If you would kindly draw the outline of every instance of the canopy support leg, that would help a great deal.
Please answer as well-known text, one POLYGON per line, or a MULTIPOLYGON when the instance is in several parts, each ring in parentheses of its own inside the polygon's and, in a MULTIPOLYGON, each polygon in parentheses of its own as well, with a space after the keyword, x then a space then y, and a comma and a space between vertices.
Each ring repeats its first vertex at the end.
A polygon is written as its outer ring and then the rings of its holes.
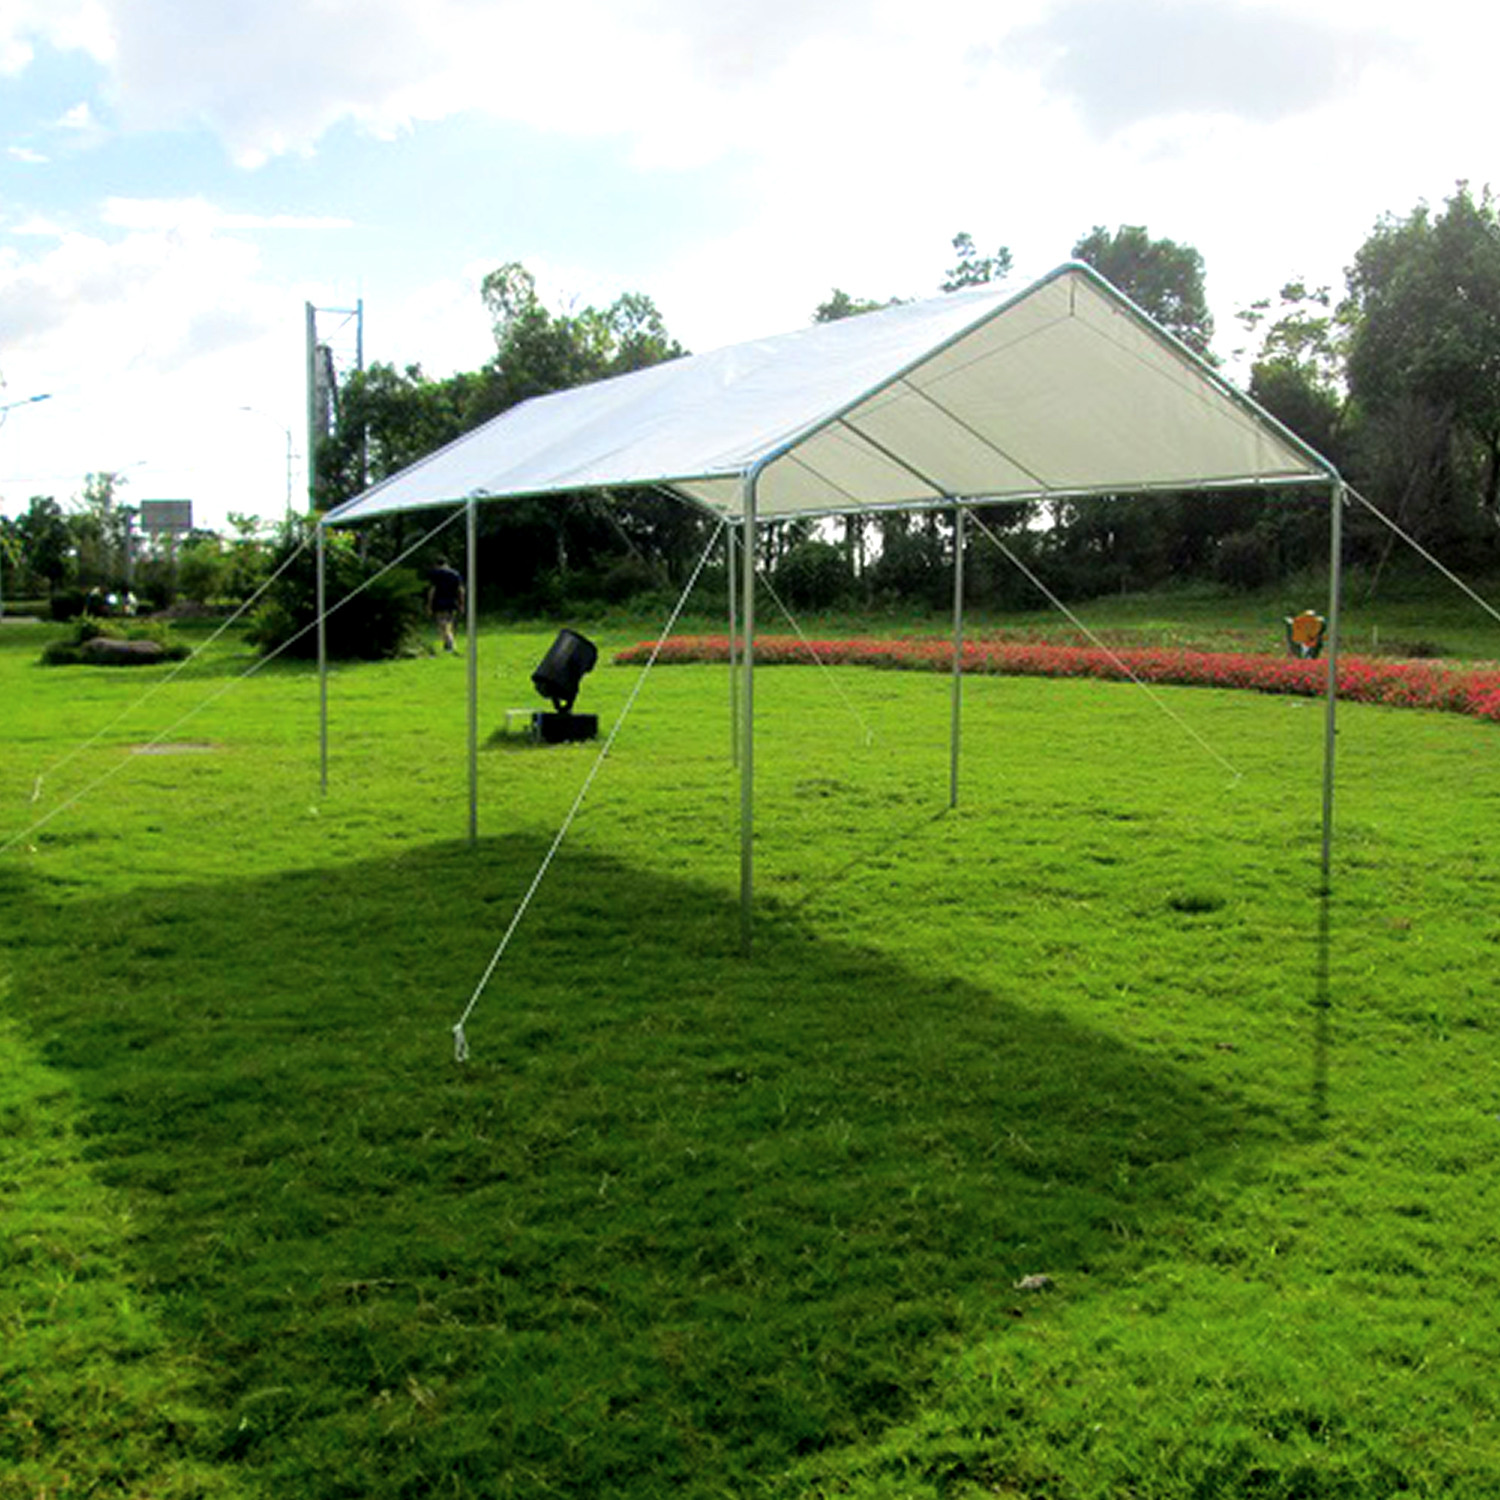
POLYGON ((469 796, 468 842, 473 845, 478 841, 478 675, 476 501, 470 498, 466 506, 466 655, 468 710, 467 717, 467 737, 469 796))
POLYGON ((731 764, 738 766, 740 757, 738 608, 736 570, 737 557, 734 527, 726 525, 725 532, 727 591, 728 597, 728 645, 731 764))
POLYGON ((956 505, 954 519, 954 571, 952 705, 949 808, 958 806, 962 711, 962 661, 964 641, 964 574, 966 531, 966 511, 962 505, 956 505))
POLYGON ((1331 891, 1332 842, 1333 836, 1336 746, 1337 675, 1340 633, 1342 554, 1342 516, 1346 498, 1344 485, 1341 480, 1333 486, 1331 501, 1328 622, 1326 631, 1327 669, 1323 786, 1322 849, 1321 867, 1322 892, 1326 897, 1331 891))
POLYGON ((320 794, 326 797, 328 790, 328 682, 326 620, 327 607, 326 590, 326 528, 320 520, 315 526, 316 546, 316 600, 317 622, 316 627, 320 712, 320 794))
POLYGON ((752 942, 754 798, 753 760, 754 738, 754 608, 756 540, 756 477, 753 471, 744 480, 741 552, 742 578, 742 616, 743 620, 740 764, 741 784, 740 819, 741 857, 741 944, 743 954, 750 955, 752 942))

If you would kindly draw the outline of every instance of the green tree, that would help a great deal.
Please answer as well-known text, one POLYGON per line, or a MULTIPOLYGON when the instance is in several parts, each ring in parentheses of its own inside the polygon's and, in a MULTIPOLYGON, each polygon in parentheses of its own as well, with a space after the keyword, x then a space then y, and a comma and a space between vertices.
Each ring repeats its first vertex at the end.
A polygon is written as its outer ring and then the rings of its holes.
POLYGON ((108 470, 89 473, 68 524, 76 551, 78 580, 84 586, 116 587, 124 583, 129 564, 129 553, 135 509, 120 503, 120 493, 126 482, 120 474, 108 470))
POLYGON ((872 299, 856 297, 838 288, 834 288, 827 299, 814 310, 812 321, 817 324, 839 321, 894 305, 896 298, 883 302, 872 299))
MULTIPOLYGON (((1114 498, 1085 499, 1053 505, 1056 522, 1048 547, 1049 572, 1076 598, 1114 589, 1145 588, 1212 572, 1221 536, 1243 523, 1233 506, 1205 494, 1155 496, 1122 504, 1114 498)), ((1154 320, 1202 357, 1208 358, 1213 325, 1207 304, 1202 256, 1192 247, 1153 237, 1140 225, 1121 225, 1114 233, 1098 225, 1073 246, 1072 256, 1091 265, 1154 320)))
MULTIPOLYGON (((420 575, 407 568, 384 569, 365 556, 358 537, 340 528, 328 528, 325 539, 325 586, 329 611, 326 617, 326 644, 329 655, 336 659, 379 660, 414 648, 422 630, 424 586, 420 575)), ((316 556, 309 519, 291 518, 281 529, 270 556, 277 576, 252 616, 247 638, 265 654, 281 653, 307 659, 317 654, 317 589, 316 556)))
POLYGON ((980 256, 971 234, 960 232, 953 237, 952 246, 957 258, 954 266, 948 269, 941 284, 941 290, 945 293, 1004 279, 1011 271, 1012 255, 1008 247, 1000 246, 992 256, 980 256))
POLYGON ((1092 266, 1161 325, 1201 356, 1207 357, 1214 328, 1206 297, 1204 263, 1197 249, 1166 239, 1153 239, 1143 226, 1124 225, 1113 233, 1098 225, 1074 245, 1072 255, 1092 266))
POLYGON ((177 590, 181 597, 202 605, 207 605, 226 596, 230 562, 228 554, 221 539, 215 535, 193 536, 178 552, 176 574, 177 590))
POLYGON ((533 275, 521 264, 511 261, 484 277, 480 293, 490 315, 498 354, 487 368, 493 382, 490 393, 499 411, 529 398, 645 367, 683 354, 683 348, 670 336, 653 301, 643 293, 624 293, 605 309, 586 307, 577 313, 551 313, 540 300, 533 275))
POLYGON ((778 560, 774 572, 774 584, 779 595, 790 607, 808 609, 829 609, 844 601, 853 589, 854 579, 844 551, 832 544, 812 536, 793 544, 778 560))
POLYGON ((1347 346, 1347 326, 1333 303, 1332 292, 1326 286, 1309 289, 1301 280, 1294 280, 1281 287, 1277 316, 1271 318, 1271 299, 1261 299, 1236 315, 1248 332, 1260 334, 1261 342, 1251 367, 1250 392, 1268 411, 1325 456, 1333 457, 1344 410, 1344 364, 1347 346))
POLYGON ((66 516, 58 502, 51 497, 33 496, 26 512, 16 519, 15 527, 26 572, 31 579, 42 580, 49 596, 68 581, 72 567, 72 539, 66 516))
MULTIPOLYGON (((340 395, 338 429, 319 453, 318 505, 327 509, 525 400, 660 363, 683 354, 649 295, 627 291, 605 307, 553 312, 542 303, 532 273, 511 261, 485 276, 480 291, 495 336, 496 354, 482 369, 432 381, 414 364, 402 371, 379 363, 347 382, 340 395)), ((704 524, 698 513, 657 496, 623 495, 582 503, 567 497, 535 499, 482 508, 479 520, 480 569, 490 606, 500 601, 517 611, 551 611, 577 599, 616 600, 633 586, 675 580, 697 555, 704 524)), ((411 518, 396 516, 365 529, 364 544, 371 557, 396 556, 415 535, 411 518)))
POLYGON ((1358 252, 1348 274, 1348 295, 1342 311, 1350 329, 1347 370, 1350 399, 1358 420, 1362 478, 1379 503, 1429 534, 1457 541, 1474 537, 1478 520, 1491 535, 1500 516, 1500 220, 1488 191, 1476 198, 1462 182, 1438 215, 1422 204, 1404 218, 1383 218, 1358 252))
POLYGON ((400 470, 461 435, 493 412, 486 394, 487 377, 482 372, 459 374, 440 381, 427 378, 418 364, 408 365, 403 372, 388 364, 378 362, 350 376, 340 391, 336 430, 319 446, 316 496, 319 509, 326 509, 400 470))

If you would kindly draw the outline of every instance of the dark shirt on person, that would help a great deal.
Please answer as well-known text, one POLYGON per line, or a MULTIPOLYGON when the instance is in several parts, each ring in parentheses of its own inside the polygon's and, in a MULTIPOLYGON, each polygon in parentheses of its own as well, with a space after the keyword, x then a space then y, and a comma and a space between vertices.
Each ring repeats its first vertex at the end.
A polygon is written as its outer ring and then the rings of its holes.
POLYGON ((457 612, 464 584, 461 576, 453 567, 439 566, 432 569, 429 575, 430 593, 430 608, 434 614, 450 614, 457 612))

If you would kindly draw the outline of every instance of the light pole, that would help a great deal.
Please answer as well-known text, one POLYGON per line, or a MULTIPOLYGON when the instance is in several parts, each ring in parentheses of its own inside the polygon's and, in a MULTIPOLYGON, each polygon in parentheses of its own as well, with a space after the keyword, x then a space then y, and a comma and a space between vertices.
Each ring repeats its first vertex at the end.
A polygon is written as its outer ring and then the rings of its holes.
POLYGON ((51 399, 50 393, 41 393, 21 400, 8 403, 0 404, 0 426, 8 416, 9 412, 20 407, 37 403, 51 399))
MULTIPOLYGON (((41 402, 50 399, 50 393, 41 393, 21 400, 0 405, 0 426, 4 425, 10 412, 16 408, 41 402)), ((4 612, 3 573, 3 547, 0 547, 0 620, 3 620, 4 612)))
POLYGON ((256 407, 242 404, 240 411, 256 415, 270 422, 284 433, 286 441, 286 467, 285 518, 290 521, 293 514, 292 495, 293 473, 293 438, 291 429, 256 407))

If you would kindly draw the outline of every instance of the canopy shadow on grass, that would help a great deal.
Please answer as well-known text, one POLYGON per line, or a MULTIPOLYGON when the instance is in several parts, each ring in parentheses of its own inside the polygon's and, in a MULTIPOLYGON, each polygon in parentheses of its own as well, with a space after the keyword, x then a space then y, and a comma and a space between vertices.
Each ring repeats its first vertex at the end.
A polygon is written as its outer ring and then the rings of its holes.
POLYGON ((191 1438, 200 1456, 286 1494, 658 1495, 769 1492, 802 1454, 869 1439, 917 1404, 938 1361, 962 1341, 1047 1317, 1047 1297, 1080 1295, 1136 1242, 1192 1213, 1196 1188, 1224 1156, 1285 1135, 1287 1124, 1186 1067, 1022 1002, 1024 975, 1002 993, 821 939, 789 914, 767 923, 751 962, 738 955, 726 896, 570 849, 469 1024, 474 1063, 454 1065, 448 1035, 543 851, 537 840, 513 838, 235 884, 167 887, 119 900, 50 905, 13 872, 0 925, 15 975, 9 1003, 50 1066, 71 1076, 84 1102, 93 1170, 130 1199, 140 1227, 129 1253, 147 1302, 202 1371, 213 1422, 191 1438), (1026 1293, 1015 1283, 1042 1273, 1057 1290, 1026 1293))

